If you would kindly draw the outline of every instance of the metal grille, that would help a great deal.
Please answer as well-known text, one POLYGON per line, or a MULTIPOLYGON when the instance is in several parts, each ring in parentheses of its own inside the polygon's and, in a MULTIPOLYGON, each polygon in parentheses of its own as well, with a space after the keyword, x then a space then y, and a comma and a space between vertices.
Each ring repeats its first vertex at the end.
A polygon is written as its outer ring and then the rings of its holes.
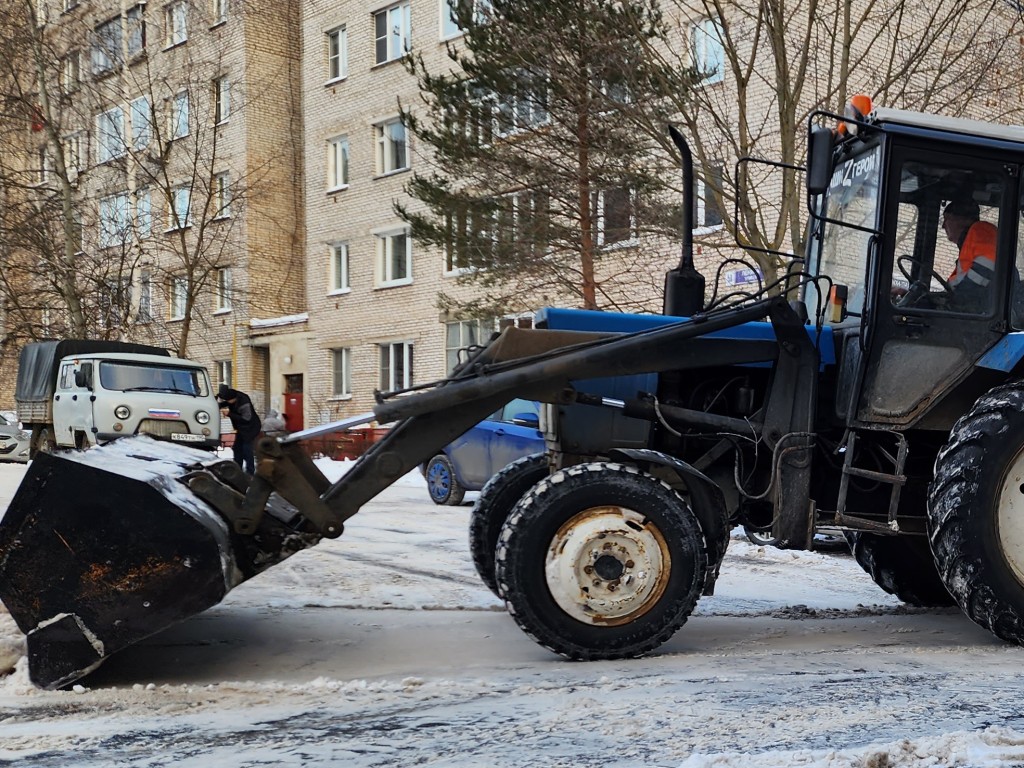
POLYGON ((189 433, 188 424, 182 421, 177 421, 150 419, 141 420, 137 433, 143 433, 151 435, 155 437, 170 438, 171 433, 189 433))

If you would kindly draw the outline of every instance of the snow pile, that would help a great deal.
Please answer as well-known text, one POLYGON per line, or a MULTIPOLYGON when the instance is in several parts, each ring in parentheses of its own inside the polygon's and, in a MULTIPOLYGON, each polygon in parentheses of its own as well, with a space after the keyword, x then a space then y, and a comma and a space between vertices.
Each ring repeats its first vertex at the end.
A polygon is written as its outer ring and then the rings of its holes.
POLYGON ((7 675, 14 671, 15 666, 19 659, 24 657, 25 650, 24 637, 2 603, 0 603, 0 677, 7 675))

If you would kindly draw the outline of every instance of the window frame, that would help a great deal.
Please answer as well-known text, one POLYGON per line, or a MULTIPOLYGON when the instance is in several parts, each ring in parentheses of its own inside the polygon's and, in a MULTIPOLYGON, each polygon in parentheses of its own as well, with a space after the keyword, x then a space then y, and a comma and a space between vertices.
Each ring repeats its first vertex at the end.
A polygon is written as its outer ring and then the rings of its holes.
POLYGON ((339 135, 328 139, 327 175, 326 184, 328 194, 349 188, 350 158, 350 143, 347 135, 339 135), (339 160, 341 164, 339 169, 339 160))
POLYGON ((704 86, 717 84, 724 80, 725 62, 725 49, 722 26, 718 18, 706 17, 695 22, 691 28, 690 41, 690 48, 692 64, 697 73, 706 71, 710 73, 697 81, 697 85, 704 86), (712 68, 704 69, 709 64, 717 64, 712 68))
POLYGON ((167 232, 173 232, 191 227, 191 188, 189 184, 179 184, 171 188, 168 203, 168 221, 167 232), (182 200, 182 195, 184 196, 185 210, 183 216, 180 207, 182 200))
MULTIPOLYGON (((702 171, 700 176, 695 177, 694 182, 696 189, 693 198, 694 203, 693 220, 693 233, 698 236, 722 230, 724 226, 724 215, 713 198, 713 190, 710 194, 713 204, 709 206, 709 188, 706 174, 702 171), (708 213, 716 214, 717 222, 708 223, 708 213)), ((710 175, 720 183, 724 183, 724 164, 717 162, 712 162, 706 166, 706 170, 710 171, 710 175)))
POLYGON ((188 291, 187 277, 182 275, 173 275, 169 277, 168 296, 169 301, 168 314, 168 321, 183 321, 186 315, 188 291))
POLYGON ((213 120, 215 126, 224 124, 229 121, 231 113, 231 86, 229 78, 225 73, 212 80, 213 110, 214 111, 213 120))
POLYGON ((375 161, 377 177, 383 177, 409 170, 411 166, 409 132, 399 116, 376 123, 374 127, 375 149, 375 161), (403 165, 397 165, 395 147, 398 143, 389 133, 389 129, 395 126, 400 126, 402 131, 401 152, 403 165))
POLYGON ((169 100, 168 117, 168 138, 172 141, 188 137, 190 133, 190 100, 188 90, 181 90, 173 95, 169 100))
POLYGON ((351 292, 350 273, 350 254, 349 243, 342 241, 328 243, 329 262, 328 267, 328 295, 341 295, 351 292))
POLYGON ((152 139, 153 118, 152 105, 148 96, 144 94, 129 100, 128 113, 131 131, 131 146, 134 151, 140 151, 148 147, 152 139), (136 124, 136 115, 145 115, 142 126, 136 124), (136 107, 141 102, 145 102, 145 109, 144 113, 136 107))
POLYGON ((165 40, 165 50, 173 48, 188 42, 187 3, 183 0, 177 0, 164 6, 165 40))
POLYGON ((90 62, 92 74, 96 76, 101 76, 111 72, 123 65, 123 31, 121 14, 98 23, 93 28, 90 62), (116 40, 112 39, 109 32, 115 31, 116 40))
POLYGON ((98 113, 96 117, 97 147, 97 164, 103 164, 123 157, 127 151, 127 145, 125 141, 125 113, 123 107, 118 105, 98 113), (110 120, 113 132, 105 131, 101 121, 105 119, 109 121, 109 116, 117 112, 117 119, 120 124, 120 129, 110 120), (113 135, 117 142, 116 151, 112 150, 105 140, 113 135))
POLYGON ((403 0, 372 12, 373 26, 374 52, 374 66, 380 66, 401 59, 411 51, 411 0, 403 0), (380 20, 385 21, 382 32, 380 20), (394 25, 393 18, 397 18, 398 24, 394 25))
POLYGON ((214 314, 223 314, 233 311, 233 301, 232 297, 233 285, 233 279, 231 266, 217 268, 215 276, 215 288, 214 292, 215 300, 215 307, 214 314))
POLYGON ((376 288, 387 288, 411 284, 413 280, 412 265, 413 267, 411 230, 408 226, 399 228, 375 232, 375 256, 377 281, 376 288), (405 275, 395 278, 395 240, 398 236, 404 238, 405 248, 405 254, 404 265, 405 275))
POLYGON ((595 193, 593 198, 594 202, 593 210, 596 239, 598 246, 611 249, 637 245, 639 240, 638 223, 636 212, 636 192, 628 187, 620 187, 607 188, 595 193), (612 240, 608 240, 607 211, 608 194, 612 192, 616 193, 625 192, 629 208, 628 213, 629 217, 627 236, 612 240))
POLYGON ((348 79, 348 54, 347 27, 344 23, 325 31, 327 60, 327 84, 332 84, 348 79), (334 41, 337 40, 337 52, 333 51, 334 41))
POLYGON ((139 272, 139 299, 138 308, 136 316, 138 322, 142 323, 146 323, 154 321, 152 283, 153 274, 151 268, 145 267, 139 272))
POLYGON ((380 361, 379 372, 379 381, 382 391, 392 391, 411 388, 414 382, 414 345, 412 341, 398 341, 378 344, 380 361), (397 368, 396 363, 398 348, 401 348, 401 383, 396 381, 397 368))
POLYGON ((445 360, 446 370, 449 375, 458 363, 458 352, 472 344, 484 344, 499 326, 496 318, 475 318, 449 321, 445 323, 445 360), (454 329, 458 331, 458 339, 457 346, 452 346, 451 336, 454 329), (471 340, 473 333, 468 332, 471 327, 475 327, 476 341, 471 340))
POLYGON ((332 380, 331 384, 332 392, 331 399, 351 399, 352 392, 351 347, 346 347, 331 348, 331 362, 332 380))
POLYGON ((129 195, 128 190, 124 190, 99 197, 97 221, 99 228, 97 243, 100 249, 106 249, 125 246, 129 239, 130 226, 129 195), (112 230, 111 223, 117 228, 112 230), (105 208, 109 209, 105 215, 105 208), (112 202, 114 207, 109 208, 112 202), (113 213, 113 219, 109 214, 113 213))
POLYGON ((147 239, 152 236, 152 194, 149 187, 143 187, 136 189, 134 195, 134 214, 135 230, 138 238, 141 240, 147 239), (140 204, 145 199, 145 206, 140 204))
POLYGON ((216 221, 231 218, 232 214, 231 207, 232 200, 230 176, 230 172, 225 171, 214 174, 213 179, 213 200, 215 207, 215 211, 212 219, 216 221))
POLYGON ((226 22, 229 14, 229 0, 211 0, 211 12, 212 22, 211 27, 217 26, 226 22))

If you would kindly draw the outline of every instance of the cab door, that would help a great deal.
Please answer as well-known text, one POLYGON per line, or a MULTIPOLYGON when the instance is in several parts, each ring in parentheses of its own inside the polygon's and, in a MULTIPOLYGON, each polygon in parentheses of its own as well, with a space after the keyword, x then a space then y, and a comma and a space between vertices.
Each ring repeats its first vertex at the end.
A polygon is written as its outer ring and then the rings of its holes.
POLYGON ((88 437, 93 427, 93 399, 91 387, 93 368, 93 362, 81 362, 68 360, 61 364, 53 404, 54 437, 57 444, 64 446, 76 446, 76 434, 80 433, 88 437))
POLYGON ((884 234, 872 269, 877 276, 859 341, 863 349, 861 385, 854 422, 863 425, 909 426, 920 420, 943 396, 970 374, 979 358, 1002 336, 1013 260, 1017 168, 994 159, 898 146, 893 147, 885 185, 887 191, 882 230, 884 234), (995 275, 983 286, 977 281, 950 286, 949 279, 955 269, 963 237, 954 242, 942 213, 955 200, 963 207, 977 207, 976 227, 995 228, 995 275))

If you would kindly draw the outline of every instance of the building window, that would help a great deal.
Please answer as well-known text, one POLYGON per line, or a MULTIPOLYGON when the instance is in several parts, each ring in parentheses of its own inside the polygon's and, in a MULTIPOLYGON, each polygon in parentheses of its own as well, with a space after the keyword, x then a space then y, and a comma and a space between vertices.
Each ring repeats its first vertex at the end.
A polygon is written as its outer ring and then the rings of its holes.
POLYGON ((141 271, 139 283, 139 295, 138 318, 139 322, 150 322, 153 320, 152 309, 152 273, 148 268, 141 271))
POLYGON ((124 112, 119 106, 98 114, 97 119, 97 159, 98 163, 104 163, 123 155, 125 150, 124 112))
POLYGON ((380 344, 380 388, 385 391, 391 391, 410 388, 413 383, 413 345, 407 342, 380 344))
POLYGON ((169 121, 168 130, 169 135, 172 140, 187 136, 189 132, 189 95, 187 91, 182 91, 175 95, 170 101, 170 109, 168 113, 168 117, 169 121))
POLYGON ((326 32, 327 42, 327 58, 328 82, 344 79, 347 75, 347 35, 346 28, 342 26, 326 32))
POLYGON ((222 23, 227 20, 228 10, 228 0, 211 0, 211 13, 214 25, 222 23))
POLYGON ((64 12, 72 10, 77 7, 79 4, 78 0, 63 0, 63 8, 64 12))
POLYGON ((222 312, 232 310, 232 276, 230 267, 221 268, 216 271, 216 312, 222 312))
POLYGON ((122 22, 119 16, 96 26, 94 33, 94 37, 92 49, 92 69, 94 74, 101 74, 109 71, 122 64, 122 22))
POLYGON ((459 356, 459 351, 468 347, 482 345, 487 342, 495 329, 495 320, 485 320, 475 319, 470 320, 450 322, 446 324, 446 370, 450 373, 460 361, 459 356))
POLYGON ((459 0, 440 0, 440 27, 442 40, 460 35, 462 31, 457 22, 455 15, 455 10, 458 4, 459 0))
POLYGON ((63 142, 64 160, 66 170, 69 180, 73 182, 82 169, 82 137, 80 133, 74 133, 65 137, 63 142))
POLYGON ((181 185, 174 187, 171 191, 171 198, 168 210, 168 230, 171 231, 190 226, 190 204, 191 190, 189 185, 181 185))
POLYGON ((145 5, 141 4, 127 10, 125 17, 128 58, 133 57, 143 52, 146 46, 146 27, 144 15, 145 5))
POLYGON ((101 198, 99 202, 99 244, 102 249, 117 246, 123 246, 127 239, 128 231, 128 192, 123 192, 101 198))
POLYGON ((63 60, 62 65, 62 74, 64 90, 69 93, 77 90, 81 82, 81 53, 77 50, 73 50, 68 53, 63 60))
POLYGON ((375 126, 376 148, 376 168, 378 176, 409 168, 406 130, 400 119, 393 119, 375 126))
POLYGON ((347 348, 331 349, 332 363, 332 396, 337 397, 347 397, 352 395, 351 380, 351 350, 347 348))
POLYGON ((230 82, 226 76, 222 76, 213 80, 214 124, 220 124, 226 122, 230 115, 231 108, 230 93, 230 82))
POLYGON ((719 164, 713 164, 706 167, 704 178, 694 180, 697 187, 696 193, 693 197, 694 203, 693 221, 695 229, 704 229, 709 230, 721 227, 723 223, 722 211, 719 205, 715 190, 721 195, 723 180, 723 167, 719 164))
POLYGON ((328 192, 346 188, 349 182, 349 145, 347 137, 336 137, 328 141, 328 161, 327 176, 328 192))
POLYGON ((347 243, 335 243, 330 246, 330 292, 336 293, 350 290, 349 273, 349 251, 347 243))
POLYGON ((72 212, 72 226, 70 236, 72 249, 75 254, 79 254, 83 252, 84 244, 84 225, 79 211, 72 212))
POLYGON ((378 285, 382 287, 412 283, 412 242, 408 230, 393 233, 381 234, 376 236, 377 259, 379 280, 378 285))
POLYGON ((496 104, 495 111, 496 131, 503 136, 511 135, 533 129, 548 123, 550 118, 548 108, 548 86, 546 81, 538 81, 530 82, 526 73, 522 73, 514 88, 514 92, 496 104))
POLYGON ((712 84, 722 81, 724 74, 724 49, 722 29, 717 19, 705 19, 694 24, 691 35, 692 57, 693 65, 701 79, 702 84, 712 84))
POLYGON ((233 368, 231 360, 216 360, 215 365, 217 374, 218 384, 224 384, 230 387, 233 386, 233 368))
POLYGON ((149 188, 143 188, 136 191, 135 198, 135 218, 136 234, 139 239, 145 239, 151 236, 152 230, 152 200, 149 188))
POLYGON ((379 64, 399 58, 411 49, 411 10, 409 2, 404 2, 374 13, 375 45, 375 63, 379 64))
POLYGON ((183 276, 173 276, 171 280, 169 293, 170 301, 170 320, 181 320, 185 318, 187 299, 187 279, 183 276))
POLYGON ((213 181, 213 191, 214 219, 222 219, 231 217, 231 196, 230 177, 228 173, 224 172, 215 175, 213 181))
POLYGON ((592 210, 594 215, 596 239, 599 245, 610 245, 636 241, 636 224, 633 195, 629 189, 619 187, 602 191, 594 195, 592 201, 592 210))
POLYGON ((150 143, 152 130, 152 112, 149 99, 145 95, 130 101, 130 112, 132 143, 133 149, 137 151, 144 149, 150 143))
POLYGON ((48 182, 50 173, 53 165, 49 150, 45 145, 38 150, 37 185, 44 185, 48 182))
POLYGON ((187 6, 185 2, 176 2, 164 8, 165 15, 166 47, 172 47, 181 44, 187 41, 187 6))

